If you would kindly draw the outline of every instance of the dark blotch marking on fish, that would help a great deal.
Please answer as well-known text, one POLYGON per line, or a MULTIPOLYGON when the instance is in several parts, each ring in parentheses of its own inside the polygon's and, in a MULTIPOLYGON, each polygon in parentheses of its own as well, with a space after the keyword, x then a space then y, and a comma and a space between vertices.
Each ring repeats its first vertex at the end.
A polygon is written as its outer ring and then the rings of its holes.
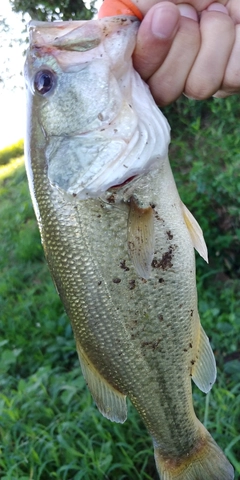
POLYGON ((166 232, 167 235, 169 240, 172 240, 173 239, 173 235, 170 230, 166 232))
POLYGON ((173 250, 174 250, 173 246, 170 245, 167 252, 165 252, 160 260, 156 259, 153 259, 152 263, 152 267, 155 268, 162 268, 163 270, 167 270, 173 266, 172 260, 173 258, 173 250))
POLYGON ((125 271, 129 271, 129 267, 126 266, 126 260, 124 260, 120 262, 120 268, 121 268, 125 271))
POLYGON ((190 316, 193 317, 193 314, 194 310, 192 308, 190 311, 190 316))
POLYGON ((129 250, 131 250, 135 249, 135 243, 131 241, 128 241, 128 246, 129 250))
POLYGON ((73 193, 72 196, 75 197, 78 195, 75 193, 73 193))
POLYGON ((102 281, 99 281, 98 284, 99 287, 102 283, 102 281))
POLYGON ((159 280, 159 283, 164 283, 164 279, 163 278, 159 278, 158 282, 159 280))
MULTIPOLYGON (((189 349, 192 348, 192 343, 189 343, 189 349)), ((186 352, 189 350, 186 348, 182 351, 186 352)), ((195 362, 195 360, 193 364, 191 360, 192 366, 195 362)), ((198 357, 197 356, 197 358, 198 358, 198 357)))
POLYGON ((114 281, 112 282, 118 284, 122 281, 121 280, 120 278, 115 278, 111 281, 114 281))
POLYGON ((195 364, 195 360, 191 360, 191 364, 194 365, 195 364))
POLYGON ((101 216, 101 214, 97 215, 97 218, 100 218, 101 216))
POLYGON ((136 319, 132 320, 131 325, 132 323, 132 325, 131 329, 135 329, 133 328, 137 325, 138 321, 139 320, 136 319))
POLYGON ((161 313, 160 315, 159 313, 158 318, 161 322, 164 321, 163 315, 161 313))
POLYGON ((153 209, 154 209, 155 218, 158 220, 163 222, 164 225, 165 222, 164 221, 159 215, 157 210, 155 210, 155 205, 152 206, 153 205, 151 205, 153 209))
POLYGON ((159 339, 153 342, 154 341, 148 341, 150 342, 146 341, 141 343, 141 347, 143 348, 148 347, 154 351, 158 346, 161 340, 161 338, 159 338, 159 339))
POLYGON ((112 203, 111 204, 115 203, 115 196, 116 195, 112 194, 107 198, 108 203, 112 203))
POLYGON ((134 280, 130 280, 129 283, 129 289, 132 290, 134 289, 136 285, 135 284, 135 280, 133 279, 134 280))

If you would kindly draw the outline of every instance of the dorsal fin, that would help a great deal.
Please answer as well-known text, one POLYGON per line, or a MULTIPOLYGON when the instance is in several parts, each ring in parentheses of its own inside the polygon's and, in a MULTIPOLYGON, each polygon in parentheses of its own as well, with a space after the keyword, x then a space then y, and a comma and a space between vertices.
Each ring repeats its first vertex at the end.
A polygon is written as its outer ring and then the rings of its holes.
POLYGON ((184 220, 185 222, 191 237, 192 241, 194 247, 203 259, 208 263, 208 256, 207 247, 204 238, 202 230, 195 218, 184 204, 182 201, 181 204, 184 220))

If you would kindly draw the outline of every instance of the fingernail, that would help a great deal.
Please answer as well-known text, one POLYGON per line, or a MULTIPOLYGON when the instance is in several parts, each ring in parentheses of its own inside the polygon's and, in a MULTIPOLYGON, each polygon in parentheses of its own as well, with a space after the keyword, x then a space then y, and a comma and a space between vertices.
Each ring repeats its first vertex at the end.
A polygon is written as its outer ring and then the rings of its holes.
POLYGON ((180 12, 180 15, 191 19, 195 21, 198 21, 198 15, 195 9, 191 6, 187 4, 180 4, 179 3, 178 8, 180 12))
POLYGON ((151 25, 152 32, 154 36, 159 38, 166 39, 170 39, 175 32, 178 21, 179 16, 178 16, 176 8, 170 4, 169 6, 164 5, 159 5, 155 8, 152 16, 151 25))
POLYGON ((216 3, 211 4, 207 9, 207 11, 215 11, 223 13, 228 15, 228 11, 226 7, 225 6, 221 4, 216 2, 216 3))

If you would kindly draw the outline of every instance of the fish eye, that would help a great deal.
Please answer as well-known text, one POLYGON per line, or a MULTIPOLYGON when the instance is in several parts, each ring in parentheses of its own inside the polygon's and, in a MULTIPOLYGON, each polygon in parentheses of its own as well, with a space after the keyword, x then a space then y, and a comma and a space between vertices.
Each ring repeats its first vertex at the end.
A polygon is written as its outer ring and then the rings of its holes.
POLYGON ((34 81, 34 90, 40 94, 40 95, 44 95, 49 92, 53 90, 56 84, 55 75, 53 71, 45 69, 39 71, 35 74, 34 81))

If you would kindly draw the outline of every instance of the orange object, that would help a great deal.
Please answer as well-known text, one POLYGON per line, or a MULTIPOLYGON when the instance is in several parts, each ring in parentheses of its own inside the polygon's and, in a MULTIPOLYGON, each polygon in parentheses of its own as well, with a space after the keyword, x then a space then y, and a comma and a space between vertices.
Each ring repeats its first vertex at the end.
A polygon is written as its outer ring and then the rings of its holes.
POLYGON ((104 1, 98 12, 98 18, 102 18, 111 16, 124 15, 133 16, 137 17, 140 21, 143 19, 143 15, 136 5, 131 2, 131 0, 104 0, 104 1))

